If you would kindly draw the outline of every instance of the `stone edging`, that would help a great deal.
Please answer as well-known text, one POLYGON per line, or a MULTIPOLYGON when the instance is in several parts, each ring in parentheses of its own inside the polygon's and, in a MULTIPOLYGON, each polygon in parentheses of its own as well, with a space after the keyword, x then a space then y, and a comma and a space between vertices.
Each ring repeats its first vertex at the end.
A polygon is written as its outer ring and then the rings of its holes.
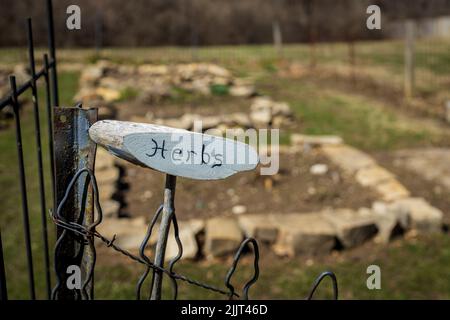
MULTIPOLYGON (((315 137, 294 135, 293 146, 289 148, 288 152, 299 152, 307 148, 316 147, 347 173, 353 175, 361 185, 374 189, 380 196, 380 200, 374 202, 371 208, 362 208, 355 210, 344 208, 329 209, 317 212, 281 214, 268 213, 252 214, 245 214, 229 217, 216 217, 204 220, 197 219, 179 222, 180 236, 184 246, 184 258, 195 258, 201 256, 208 258, 219 257, 234 253, 244 236, 254 237, 260 242, 269 245, 277 255, 283 256, 312 255, 326 254, 338 247, 345 249, 355 247, 371 239, 379 243, 387 243, 394 237, 413 230, 417 232, 439 232, 442 228, 442 212, 422 198, 411 198, 408 190, 396 179, 394 174, 378 165, 374 159, 363 152, 342 143, 339 137, 315 137)), ((117 243, 127 249, 136 250, 145 234, 146 226, 144 217, 129 219, 107 219, 99 228, 100 232, 110 237, 117 235, 117 243)), ((167 258, 175 257, 177 251, 176 243, 171 234, 167 250, 167 258)), ((150 240, 150 246, 154 245, 156 236, 150 240)))

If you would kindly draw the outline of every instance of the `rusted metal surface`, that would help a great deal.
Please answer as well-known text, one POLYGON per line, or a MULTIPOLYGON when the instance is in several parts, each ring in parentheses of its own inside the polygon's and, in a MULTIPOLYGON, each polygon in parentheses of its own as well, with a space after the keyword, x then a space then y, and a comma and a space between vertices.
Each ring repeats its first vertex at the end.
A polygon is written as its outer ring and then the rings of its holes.
MULTIPOLYGON (((89 139, 88 132, 89 127, 97 120, 97 109, 65 108, 54 108, 54 137, 56 158, 55 162, 56 194, 57 203, 60 204, 65 194, 67 186, 77 171, 82 168, 87 168, 93 171, 96 148, 96 144, 89 139)), ((70 290, 65 286, 68 275, 66 271, 68 266, 75 265, 81 267, 81 280, 86 279, 88 271, 95 262, 93 250, 89 244, 89 236, 82 241, 72 234, 61 228, 57 228, 57 235, 58 239, 55 250, 55 268, 57 279, 57 283, 52 293, 52 299, 78 299, 82 297, 81 291, 70 290)), ((94 219, 92 187, 89 183, 90 175, 85 175, 82 179, 78 179, 60 211, 61 217, 68 221, 74 221, 87 225, 92 224, 94 219)), ((93 286, 92 281, 86 287, 88 298, 92 298, 93 286)))

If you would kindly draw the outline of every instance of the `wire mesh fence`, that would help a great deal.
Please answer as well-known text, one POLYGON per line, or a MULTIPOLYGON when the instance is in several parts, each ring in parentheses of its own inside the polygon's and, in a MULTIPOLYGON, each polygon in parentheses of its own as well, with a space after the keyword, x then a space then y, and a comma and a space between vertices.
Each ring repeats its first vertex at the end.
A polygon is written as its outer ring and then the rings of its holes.
MULTIPOLYGON (((68 185, 64 197, 58 207, 57 212, 51 216, 56 225, 64 230, 56 244, 55 251, 55 262, 58 257, 58 253, 60 249, 60 244, 65 237, 70 237, 80 243, 78 255, 83 255, 83 249, 85 245, 89 246, 93 252, 89 268, 86 272, 87 276, 83 281, 81 288, 77 290, 76 298, 83 299, 93 299, 93 290, 88 291, 87 286, 93 279, 96 257, 94 239, 98 239, 107 247, 125 256, 129 259, 145 266, 145 270, 137 282, 135 291, 137 300, 144 298, 143 285, 147 277, 152 273, 151 283, 147 298, 154 300, 161 298, 161 286, 155 286, 158 274, 167 276, 170 280, 173 300, 178 298, 178 280, 222 295, 231 299, 239 299, 248 300, 251 287, 259 278, 259 249, 257 241, 251 237, 243 240, 235 254, 231 265, 225 277, 223 289, 175 272, 176 263, 180 260, 183 254, 183 245, 179 236, 179 230, 175 210, 171 213, 169 224, 174 228, 174 237, 178 247, 178 254, 169 261, 167 269, 157 264, 146 255, 145 251, 156 223, 161 217, 164 205, 160 205, 148 226, 146 234, 139 249, 139 256, 115 244, 116 236, 109 239, 95 229, 101 222, 103 217, 99 197, 98 187, 94 173, 85 167, 77 172, 68 185), (94 194, 96 215, 92 224, 84 224, 86 207, 81 208, 81 212, 76 221, 69 221, 60 214, 74 186, 80 178, 84 184, 91 184, 94 194), (245 284, 241 293, 237 293, 232 283, 233 276, 244 251, 249 244, 251 244, 253 257, 253 276, 245 284)), ((325 271, 316 278, 306 299, 310 301, 324 278, 328 277, 332 280, 333 290, 333 299, 338 299, 338 288, 336 276, 331 271, 325 271)), ((52 299, 58 299, 58 293, 64 284, 62 280, 64 275, 57 272, 57 283, 52 292, 52 299)))

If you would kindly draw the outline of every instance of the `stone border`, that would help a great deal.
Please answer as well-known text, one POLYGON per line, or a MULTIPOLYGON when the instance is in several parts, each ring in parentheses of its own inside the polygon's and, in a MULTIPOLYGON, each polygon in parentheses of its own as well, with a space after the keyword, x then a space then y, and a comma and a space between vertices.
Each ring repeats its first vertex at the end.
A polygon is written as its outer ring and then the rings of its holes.
MULTIPOLYGON (((339 137, 293 136, 295 143, 286 151, 297 152, 313 147, 318 148, 347 173, 353 175, 362 186, 373 188, 380 196, 380 200, 374 202, 371 208, 361 208, 357 210, 345 208, 329 209, 317 212, 279 214, 267 213, 242 214, 229 217, 216 217, 204 220, 197 219, 180 222, 180 233, 184 246, 185 258, 192 259, 200 257, 213 258, 230 255, 235 252, 244 236, 253 237, 272 248, 275 254, 280 256, 317 255, 327 254, 336 248, 348 249, 356 247, 367 241, 373 240, 378 243, 387 243, 395 237, 411 230, 423 233, 442 231, 442 212, 423 199, 410 197, 409 191, 396 179, 394 174, 378 165, 374 159, 363 152, 344 144, 339 137), (388 191, 393 187, 395 192, 388 191), (350 157, 347 162, 345 157, 350 157)), ((117 242, 126 249, 136 250, 144 237, 146 229, 144 217, 128 219, 109 219, 100 225, 99 231, 109 237, 117 235, 117 242)), ((168 246, 168 259, 176 255, 177 248, 172 234, 168 246)), ((156 236, 150 242, 149 246, 154 245, 156 236)))
MULTIPOLYGON (((216 217, 205 220, 180 221, 180 236, 184 246, 184 258, 196 258, 203 256, 210 258, 219 257, 234 253, 244 236, 250 236, 270 246, 277 255, 283 256, 312 255, 327 254, 337 247, 352 248, 372 239, 381 243, 387 243, 396 235, 412 230, 420 232, 439 232, 442 228, 443 213, 422 198, 412 198, 409 190, 396 179, 395 175, 379 165, 371 156, 357 149, 345 144, 341 138, 336 136, 310 136, 298 134, 291 134, 291 147, 280 150, 295 153, 315 148, 326 156, 347 174, 353 176, 360 185, 372 189, 379 195, 379 199, 373 203, 371 208, 362 208, 355 210, 344 208, 329 209, 324 211, 305 213, 275 214, 271 213, 241 214, 230 217, 216 217)), ((144 217, 120 219, 119 214, 121 203, 116 198, 120 176, 117 160, 102 149, 98 149, 96 164, 96 172, 105 219, 99 227, 99 231, 108 237, 117 236, 116 242, 125 249, 137 250, 145 234, 147 227, 144 217)), ((254 127, 281 126, 293 116, 288 104, 273 101, 270 97, 257 97, 252 100, 249 114, 239 113, 216 117, 202 117, 198 115, 189 115, 176 119, 146 119, 155 122, 161 121, 170 126, 191 129, 194 120, 202 119, 207 128, 254 127)), ((121 66, 120 72, 159 77, 176 76, 169 83, 194 85, 188 89, 208 93, 193 84, 204 83, 239 83, 239 79, 230 80, 233 76, 225 69, 211 64, 199 65, 178 65, 169 70, 167 66, 145 65, 129 71, 125 66, 121 66)), ((89 95, 82 91, 88 89, 92 91, 95 84, 100 84, 94 95, 100 96, 104 102, 117 100, 118 96, 117 84, 112 78, 100 79, 115 65, 105 62, 101 62, 85 71, 82 78, 88 86, 79 92, 84 98, 89 95)), ((167 259, 174 257, 177 252, 177 246, 171 234, 167 249, 167 259)), ((156 236, 149 240, 149 246, 154 246, 156 236)), ((245 83, 250 88, 254 86, 245 83)))

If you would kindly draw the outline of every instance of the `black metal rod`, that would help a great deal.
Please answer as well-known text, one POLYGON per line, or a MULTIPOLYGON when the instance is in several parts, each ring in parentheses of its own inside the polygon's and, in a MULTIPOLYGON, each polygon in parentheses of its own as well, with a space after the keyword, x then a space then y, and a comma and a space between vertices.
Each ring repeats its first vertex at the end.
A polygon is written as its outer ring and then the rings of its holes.
POLYGON ((27 197, 26 182, 24 164, 22 145, 21 129, 19 107, 17 93, 16 81, 15 76, 10 76, 10 84, 12 92, 12 104, 15 120, 16 136, 16 140, 18 156, 18 163, 20 179, 20 183, 22 204, 23 220, 26 251, 28 266, 29 288, 31 300, 35 300, 35 296, 34 275, 31 245, 30 227, 29 220, 27 197))
POLYGON ((49 150, 51 179, 52 187, 53 203, 53 207, 56 208, 56 198, 55 175, 54 149, 53 123, 53 115, 51 103, 51 96, 49 80, 49 71, 48 73, 49 68, 48 55, 44 53, 44 68, 46 71, 44 75, 45 83, 46 98, 47 114, 47 122, 49 141, 49 150))
POLYGON ((57 77, 56 55, 55 48, 54 26, 53 13, 52 4, 52 0, 47 0, 47 7, 48 29, 48 44, 50 56, 53 62, 53 66, 51 74, 51 79, 53 99, 53 106, 59 106, 58 86, 57 77))
MULTIPOLYGON (((50 299, 51 288, 50 279, 50 263, 48 245, 47 217, 46 212, 46 204, 45 187, 43 167, 41 135, 38 96, 36 81, 32 80, 32 88, 31 86, 34 115, 37 156, 38 169, 39 189, 41 214, 42 232, 42 236, 44 248, 44 255, 45 277, 47 293, 47 298, 50 299)), ((31 17, 27 21, 28 45, 28 49, 30 68, 32 79, 35 78, 35 65, 34 48, 31 17)))
MULTIPOLYGON (((163 209, 156 247, 155 256, 155 260, 154 264, 158 267, 164 267, 164 260, 167 243, 171 220, 175 210, 174 207, 174 202, 176 182, 176 177, 168 174, 166 176, 166 181, 164 193, 164 200, 163 209)), ((155 270, 154 272, 153 285, 151 293, 151 300, 160 300, 161 298, 163 274, 160 270, 155 270)))
POLYGON ((1 229, 0 230, 0 301, 4 301, 8 299, 7 294, 6 276, 4 259, 3 252, 1 229))
MULTIPOLYGON (((16 97, 20 95, 28 89, 31 88, 33 79, 29 79, 29 80, 22 84, 21 86, 17 87, 16 93, 16 97)), ((10 93, 7 97, 1 100, 0 101, 0 110, 7 106, 12 104, 12 93, 10 93)), ((44 75, 46 71, 44 67, 37 72, 35 77, 34 80, 37 80, 36 81, 44 75)), ((54 63, 54 61, 50 61, 49 64, 49 69, 53 67, 54 63)))

